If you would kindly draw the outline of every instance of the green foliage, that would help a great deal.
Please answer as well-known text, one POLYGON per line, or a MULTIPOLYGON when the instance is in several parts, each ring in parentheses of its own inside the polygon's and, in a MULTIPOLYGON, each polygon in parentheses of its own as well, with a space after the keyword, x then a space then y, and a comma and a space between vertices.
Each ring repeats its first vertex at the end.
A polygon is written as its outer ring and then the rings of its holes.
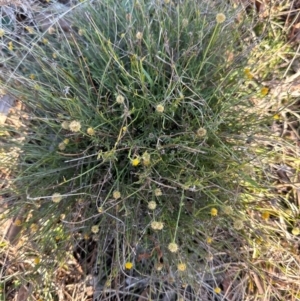
MULTIPOLYGON (((195 243, 212 236, 217 223, 214 216, 220 215, 219 226, 229 227, 239 218, 236 212, 224 213, 223 207, 231 210, 242 206, 234 201, 241 183, 255 192, 260 189, 252 170, 249 176, 248 164, 255 161, 257 155, 248 149, 246 139, 257 132, 261 118, 250 109, 249 94, 255 94, 245 84, 249 79, 244 71, 248 58, 240 55, 247 48, 238 32, 240 28, 234 22, 234 13, 229 6, 212 4, 204 0, 170 2, 166 1, 114 1, 104 0, 78 5, 68 17, 73 29, 65 33, 55 24, 45 33, 36 32, 31 35, 14 40, 14 50, 7 49, 6 77, 1 77, 6 89, 26 105, 30 124, 24 131, 24 140, 17 145, 20 149, 15 178, 12 184, 13 192, 20 197, 19 205, 26 204, 34 213, 27 224, 41 224, 42 235, 36 237, 36 242, 56 250, 59 246, 59 240, 68 240, 68 233, 94 234, 102 239, 107 235, 116 235, 124 244, 127 254, 130 250, 129 246, 138 240, 145 249, 153 248, 153 241, 145 234, 150 234, 166 249, 171 241, 180 244, 180 258, 170 255, 170 263, 188 260, 192 253, 203 259, 208 255, 207 246, 195 247, 195 243), (153 221, 163 222, 163 231, 150 229, 153 221), (150 201, 157 201, 157 208, 152 211, 147 207, 150 201), (217 22, 218 12, 227 17, 224 22, 217 22), (231 55, 239 60, 230 60, 231 55)), ((232 251, 231 239, 223 243, 220 238, 218 248, 232 251)), ((105 259, 103 254, 98 258, 102 265, 105 259)), ((242 220, 236 230, 243 230, 242 220)))

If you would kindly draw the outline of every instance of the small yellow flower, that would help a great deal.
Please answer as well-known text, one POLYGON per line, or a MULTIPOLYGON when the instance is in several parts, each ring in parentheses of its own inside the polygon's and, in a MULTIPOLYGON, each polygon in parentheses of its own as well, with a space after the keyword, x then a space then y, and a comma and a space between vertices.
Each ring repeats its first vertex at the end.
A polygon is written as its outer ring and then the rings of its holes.
POLYGON ((124 133, 129 129, 125 126, 123 127, 122 128, 123 133, 124 133))
POLYGON ((253 76, 249 68, 245 68, 244 71, 245 77, 250 80, 254 77, 253 76))
POLYGON ((5 34, 5 30, 1 28, 0 29, 0 38, 4 36, 5 34))
POLYGON ((261 217, 265 220, 268 220, 270 217, 270 213, 268 211, 264 211, 261 216, 263 216, 261 217))
POLYGON ((217 287, 213 289, 215 290, 213 291, 217 294, 220 294, 221 292, 221 288, 217 287))
POLYGON ((280 120, 281 118, 279 114, 275 114, 273 117, 274 120, 280 120))
POLYGON ((207 130, 205 128, 201 127, 197 130, 197 133, 196 133, 198 137, 202 137, 206 136, 207 132, 207 130))
POLYGON ((33 28, 34 27, 26 26, 25 28, 28 32, 30 34, 34 34, 35 32, 33 28))
POLYGON ((160 188, 156 188, 154 191, 155 196, 158 197, 162 195, 162 192, 160 188))
POLYGON ((95 225, 91 227, 91 231, 92 233, 97 234, 99 231, 99 226, 97 225, 95 225))
POLYGON ((34 264, 37 265, 40 263, 40 258, 39 257, 35 257, 34 260, 34 264))
POLYGON ((81 123, 78 121, 75 120, 73 121, 69 124, 69 127, 70 131, 75 132, 79 132, 81 128, 81 123))
POLYGON ((31 223, 30 230, 33 232, 37 232, 38 229, 38 225, 34 223, 32 225, 31 223))
POLYGON ((99 212, 97 213, 103 213, 104 211, 103 207, 98 207, 97 211, 99 212))
POLYGON ((38 91, 38 89, 39 91, 41 87, 39 86, 41 85, 36 84, 34 85, 34 89, 38 91))
POLYGON ((234 221, 233 227, 237 230, 239 230, 243 229, 244 225, 243 221, 239 220, 235 220, 237 221, 234 221))
POLYGON ((54 193, 51 198, 54 203, 59 203, 62 199, 62 197, 60 193, 54 193))
POLYGON ((123 104, 125 99, 122 95, 118 95, 116 98, 116 102, 119 104, 123 104))
POLYGON ((52 56, 55 60, 57 58, 57 54, 55 53, 53 53, 52 56))
POLYGON ((137 32, 136 35, 136 39, 141 40, 143 37, 143 33, 141 32, 137 32))
POLYGON ((95 135, 95 130, 91 127, 90 126, 87 130, 87 134, 92 136, 95 135))
POLYGON ((260 92, 262 96, 266 96, 268 94, 269 90, 270 89, 266 87, 262 87, 260 91, 260 92))
POLYGON ((70 125, 71 124, 67 121, 63 121, 61 125, 62 128, 66 130, 68 130, 70 125))
POLYGON ((35 78, 35 74, 30 74, 29 77, 30 79, 34 80, 35 78))
POLYGON ((179 263, 177 266, 178 271, 185 271, 187 267, 185 263, 179 263))
POLYGON ((160 104, 159 103, 156 107, 156 111, 160 113, 163 113, 164 111, 164 106, 160 104))
POLYGON ((226 19, 226 16, 222 13, 218 13, 216 16, 216 22, 219 24, 223 23, 226 19))
POLYGON ((150 201, 148 204, 148 208, 151 210, 155 210, 157 206, 157 203, 154 201, 150 201))
POLYGON ((11 51, 13 51, 14 48, 13 43, 11 40, 9 43, 8 41, 8 49, 11 51))
POLYGON ((132 166, 138 166, 140 163, 140 159, 141 158, 137 157, 131 161, 132 166))
POLYGON ((116 200, 120 198, 121 197, 121 193, 119 191, 115 190, 114 192, 113 190, 113 198, 116 200))
POLYGON ((63 142, 65 145, 69 144, 70 139, 69 141, 69 139, 64 139, 63 142))
POLYGON ((218 210, 216 208, 212 208, 210 212, 212 216, 217 216, 218 214, 218 210))
POLYGON ((20 219, 17 219, 14 221, 14 225, 17 226, 21 226, 22 222, 20 219))
POLYGON ((169 252, 176 253, 178 250, 179 249, 177 244, 175 243, 171 243, 168 245, 168 249, 171 251, 169 252))
POLYGON ((49 42, 49 40, 45 38, 42 40, 43 44, 47 45, 49 42))
POLYGON ((66 144, 63 142, 61 142, 61 144, 60 142, 58 146, 59 150, 61 150, 62 151, 66 149, 66 144))
POLYGON ((300 228, 298 227, 296 227, 292 229, 292 233, 293 235, 298 236, 300 233, 300 228))
POLYGON ((131 262, 126 262, 125 265, 125 269, 128 269, 129 270, 133 268, 133 263, 131 262))
POLYGON ((210 244, 212 243, 213 239, 212 237, 208 237, 206 240, 207 243, 210 244))

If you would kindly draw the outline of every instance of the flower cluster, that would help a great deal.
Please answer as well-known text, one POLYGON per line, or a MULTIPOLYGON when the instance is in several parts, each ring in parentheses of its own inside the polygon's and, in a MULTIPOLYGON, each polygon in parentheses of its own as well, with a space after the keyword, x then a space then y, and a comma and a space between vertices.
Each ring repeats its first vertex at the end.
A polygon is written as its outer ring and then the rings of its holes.
POLYGON ((162 230, 164 225, 163 224, 162 222, 153 221, 151 224, 151 228, 155 230, 162 230))

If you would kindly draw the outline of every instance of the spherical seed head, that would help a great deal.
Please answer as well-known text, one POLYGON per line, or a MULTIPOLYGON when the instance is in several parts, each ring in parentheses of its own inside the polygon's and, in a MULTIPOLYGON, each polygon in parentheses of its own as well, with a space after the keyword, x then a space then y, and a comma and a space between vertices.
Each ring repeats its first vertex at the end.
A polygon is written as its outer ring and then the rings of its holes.
POLYGON ((165 225, 161 222, 157 222, 157 230, 162 230, 164 226, 165 225))
POLYGON ((243 221, 239 220, 235 220, 237 221, 234 221, 233 227, 237 230, 239 230, 243 229, 244 225, 243 221))
POLYGON ((212 208, 210 213, 211 213, 212 216, 217 216, 218 214, 218 210, 216 208, 212 208))
POLYGON ((56 31, 54 27, 49 27, 48 32, 50 35, 54 34, 56 31))
POLYGON ((162 192, 160 188, 156 188, 154 191, 155 196, 158 197, 162 195, 162 192))
POLYGON ((92 233, 97 234, 99 231, 99 226, 97 225, 95 225, 91 227, 91 231, 92 233))
POLYGON ((136 35, 136 39, 141 40, 143 37, 143 33, 141 32, 137 32, 136 35))
POLYGON ((20 219, 17 219, 14 221, 14 225, 17 226, 21 226, 22 222, 20 219))
POLYGON ((163 113, 164 111, 164 106, 160 104, 159 103, 156 107, 156 111, 160 113, 163 113))
POLYGON ((224 206, 223 208, 223 212, 228 215, 229 215, 233 214, 233 210, 231 206, 224 206))
POLYGON ((62 128, 66 130, 70 129, 69 128, 70 123, 67 121, 63 121, 61 125, 62 128))
POLYGON ((91 127, 90 126, 87 130, 87 134, 93 136, 95 134, 95 130, 91 127))
POLYGON ((205 128, 201 127, 197 130, 197 135, 198 137, 202 137, 206 136, 207 132, 207 130, 205 128))
POLYGON ((63 142, 61 142, 61 144, 60 142, 58 146, 59 150, 61 150, 62 151, 66 149, 66 144, 63 142))
POLYGON ((75 120, 73 121, 69 124, 69 127, 70 131, 75 132, 79 132, 81 128, 81 123, 78 121, 75 120))
POLYGON ((222 13, 218 13, 216 16, 216 22, 219 24, 223 23, 226 19, 226 16, 222 13))
POLYGON ((121 193, 119 191, 115 190, 114 192, 113 190, 113 198, 116 200, 120 198, 121 197, 121 193))
POLYGON ((158 228, 158 222, 157 221, 153 221, 152 223, 151 221, 151 227, 153 230, 157 230, 158 228))
POLYGON ((116 98, 116 102, 119 104, 123 104, 125 99, 124 98, 122 95, 118 95, 116 98))
POLYGON ((178 271, 185 271, 187 267, 185 263, 179 263, 177 266, 178 271))
POLYGON ((169 251, 173 253, 176 253, 178 250, 178 245, 175 243, 170 243, 168 246, 169 251))
POLYGON ((182 26, 185 27, 187 26, 189 22, 188 19, 183 19, 182 22, 182 26))
POLYGON ((221 288, 217 287, 213 289, 215 290, 213 291, 217 294, 220 294, 221 292, 221 288))
POLYGON ((85 31, 83 29, 79 29, 78 32, 79 35, 82 36, 83 36, 85 31))
POLYGON ((54 203, 59 203, 62 199, 62 197, 60 193, 54 193, 51 198, 54 203))
POLYGON ((129 270, 133 268, 133 263, 131 262, 126 262, 125 265, 125 269, 128 269, 129 270))
POLYGON ((150 201, 148 204, 148 208, 151 210, 155 210, 157 206, 157 203, 154 201, 150 201))

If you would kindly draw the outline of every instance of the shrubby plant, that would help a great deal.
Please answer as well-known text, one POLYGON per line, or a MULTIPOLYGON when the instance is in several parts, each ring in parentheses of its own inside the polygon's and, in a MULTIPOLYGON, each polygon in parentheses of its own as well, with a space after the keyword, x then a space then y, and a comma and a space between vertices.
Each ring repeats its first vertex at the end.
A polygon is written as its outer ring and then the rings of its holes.
MULTIPOLYGON (((0 79, 6 91, 19 99, 25 104, 28 115, 26 127, 11 135, 22 135, 25 139, 18 145, 20 152, 10 192, 18 196, 13 208, 25 208, 31 214, 24 222, 27 228, 38 224, 38 231, 30 234, 33 240, 40 245, 41 256, 47 256, 49 247, 42 237, 46 232, 55 235, 53 242, 58 253, 63 251, 69 243, 80 238, 99 241, 96 264, 106 279, 102 286, 111 285, 111 277, 117 278, 114 270, 106 265, 106 246, 101 246, 102 242, 114 241, 115 247, 111 260, 122 275, 133 269, 135 277, 152 276, 148 279, 158 279, 175 271, 174 281, 200 286, 199 274, 211 265, 216 267, 229 260, 238 261, 240 255, 232 249, 239 249, 244 241, 243 234, 250 225, 237 213, 244 207, 239 201, 240 181, 256 182, 243 171, 259 154, 250 152, 246 139, 255 134, 261 118, 250 109, 249 94, 243 91, 244 83, 252 79, 251 71, 247 66, 247 54, 251 43, 245 44, 241 34, 245 29, 242 22, 235 23, 235 10, 223 3, 200 0, 190 1, 119 1, 101 0, 79 4, 66 15, 72 25, 71 31, 65 32, 55 23, 44 33, 37 29, 17 38, 1 31, 2 40, 6 43, 5 75, 0 79), (222 235, 228 235, 229 228, 232 238, 222 241, 222 235), (151 261, 151 268, 147 267, 146 261, 151 261)), ((210 294, 221 294, 217 272, 207 269, 212 289, 206 288, 210 294)), ((269 92, 261 86, 263 96, 269 92)))

